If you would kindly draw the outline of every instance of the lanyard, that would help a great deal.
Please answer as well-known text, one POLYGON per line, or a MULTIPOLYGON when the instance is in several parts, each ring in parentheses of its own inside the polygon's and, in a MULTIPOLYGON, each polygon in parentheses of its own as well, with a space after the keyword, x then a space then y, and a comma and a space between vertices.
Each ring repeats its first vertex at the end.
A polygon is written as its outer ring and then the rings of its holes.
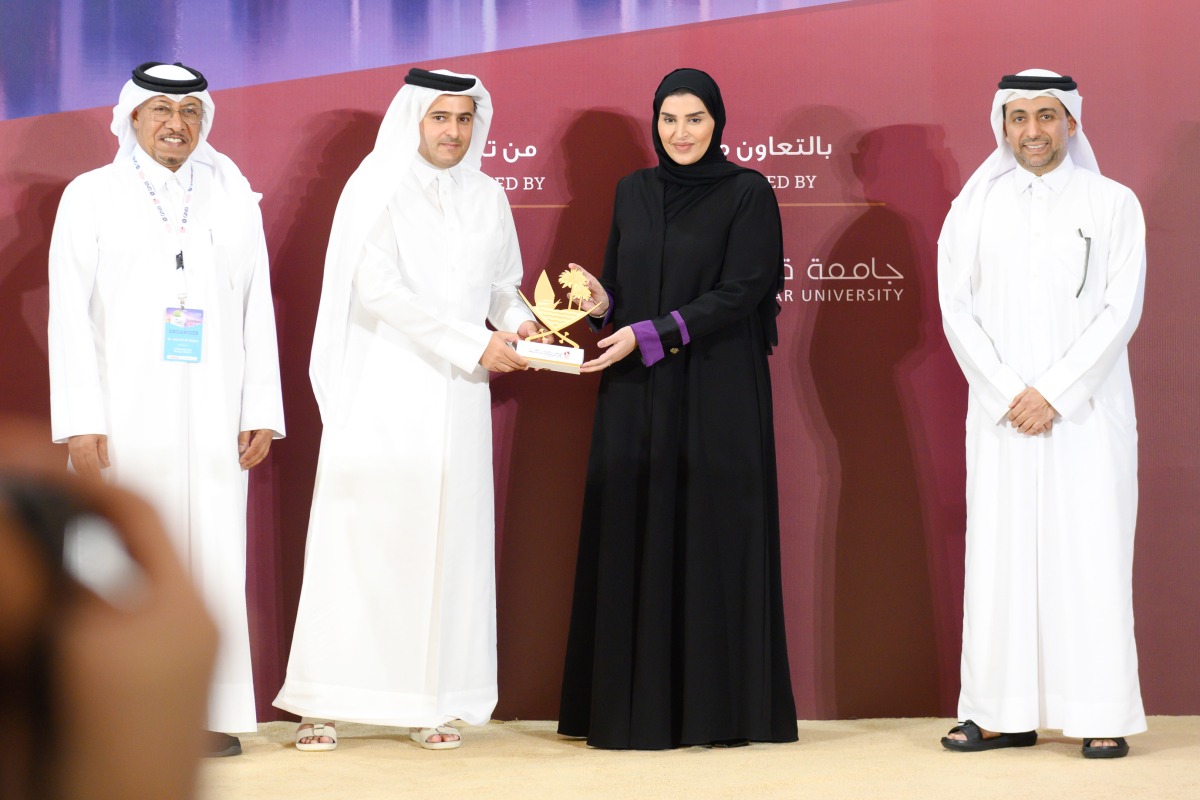
POLYGON ((177 291, 181 310, 184 306, 188 291, 183 252, 182 237, 186 235, 194 186, 194 166, 189 163, 189 184, 184 196, 183 205, 178 231, 171 224, 164 207, 153 184, 148 178, 135 153, 132 157, 134 166, 154 208, 156 209, 168 235, 174 238, 176 243, 176 253, 174 257, 174 267, 177 277, 177 291))

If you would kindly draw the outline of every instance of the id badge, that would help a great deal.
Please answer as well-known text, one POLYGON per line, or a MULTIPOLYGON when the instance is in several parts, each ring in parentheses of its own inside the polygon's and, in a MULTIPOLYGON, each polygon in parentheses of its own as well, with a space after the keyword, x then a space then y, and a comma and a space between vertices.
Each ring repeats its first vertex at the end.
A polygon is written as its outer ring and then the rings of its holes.
POLYGON ((176 307, 166 309, 164 330, 164 359, 168 361, 195 363, 200 362, 203 336, 203 311, 199 309, 183 309, 176 307))

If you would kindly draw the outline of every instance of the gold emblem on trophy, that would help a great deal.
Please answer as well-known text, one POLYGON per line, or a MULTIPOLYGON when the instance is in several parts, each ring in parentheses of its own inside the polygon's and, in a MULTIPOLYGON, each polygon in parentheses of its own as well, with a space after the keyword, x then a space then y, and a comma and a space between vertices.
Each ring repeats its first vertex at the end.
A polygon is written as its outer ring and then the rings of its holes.
POLYGON ((584 359, 584 351, 566 332, 567 328, 587 316, 588 312, 582 308, 582 303, 591 298, 587 275, 579 269, 566 269, 558 277, 558 284, 568 290, 566 308, 560 308, 562 301, 557 296, 550 280, 543 269, 535 286, 533 304, 521 292, 521 298, 544 327, 538 332, 544 341, 520 340, 517 344, 517 352, 535 368, 578 374, 584 359), (556 339, 561 344, 548 343, 556 339))

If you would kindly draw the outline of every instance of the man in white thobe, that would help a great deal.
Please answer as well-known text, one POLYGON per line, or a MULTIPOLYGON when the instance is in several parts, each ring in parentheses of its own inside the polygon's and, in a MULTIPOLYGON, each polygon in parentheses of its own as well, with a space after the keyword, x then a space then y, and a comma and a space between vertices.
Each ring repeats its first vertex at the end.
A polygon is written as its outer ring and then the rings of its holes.
POLYGON ((382 122, 375 148, 354 173, 341 196, 332 229, 309 370, 324 426, 309 526, 303 583, 287 676, 274 705, 305 717, 295 740, 300 750, 332 750, 336 745, 335 720, 410 727, 413 740, 429 750, 457 747, 462 740, 450 721, 486 724, 497 700, 491 411, 488 373, 526 368, 510 345, 537 330, 518 293, 522 267, 511 211, 500 185, 478 170, 492 117, 491 97, 475 76, 413 69, 382 122))
POLYGON ((1081 99, 1073 80, 1042 69, 1003 78, 991 109, 998 149, 974 174, 952 206, 939 241, 939 290, 945 333, 970 386, 966 428, 967 481, 967 542, 959 724, 941 741, 950 750, 971 751, 1034 745, 1038 728, 1053 728, 1084 739, 1084 757, 1118 758, 1129 751, 1123 737, 1146 729, 1139 687, 1132 606, 1132 564, 1137 495, 1137 433, 1126 348, 1143 308, 1146 230, 1139 202, 1129 189, 1102 176, 1082 128, 1081 99))
POLYGON ((231 733, 257 730, 245 589, 247 471, 265 458, 272 440, 285 435, 275 325, 259 198, 233 162, 206 142, 216 112, 203 75, 188 67, 150 62, 135 68, 113 111, 112 130, 120 143, 113 163, 79 176, 66 187, 58 211, 49 253, 51 418, 54 441, 67 444, 73 470, 138 490, 155 505, 220 629, 221 643, 209 704, 210 755, 236 755, 241 745, 231 733))

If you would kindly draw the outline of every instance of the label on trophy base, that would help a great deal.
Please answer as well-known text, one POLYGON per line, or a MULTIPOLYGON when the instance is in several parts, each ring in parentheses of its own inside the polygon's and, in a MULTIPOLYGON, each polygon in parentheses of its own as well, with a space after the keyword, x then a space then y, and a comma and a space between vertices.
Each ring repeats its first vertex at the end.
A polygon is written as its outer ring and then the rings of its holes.
POLYGON ((580 348, 534 342, 526 340, 519 340, 516 344, 516 352, 528 361, 531 367, 535 369, 545 369, 574 374, 579 374, 581 365, 584 360, 584 350, 580 348))

